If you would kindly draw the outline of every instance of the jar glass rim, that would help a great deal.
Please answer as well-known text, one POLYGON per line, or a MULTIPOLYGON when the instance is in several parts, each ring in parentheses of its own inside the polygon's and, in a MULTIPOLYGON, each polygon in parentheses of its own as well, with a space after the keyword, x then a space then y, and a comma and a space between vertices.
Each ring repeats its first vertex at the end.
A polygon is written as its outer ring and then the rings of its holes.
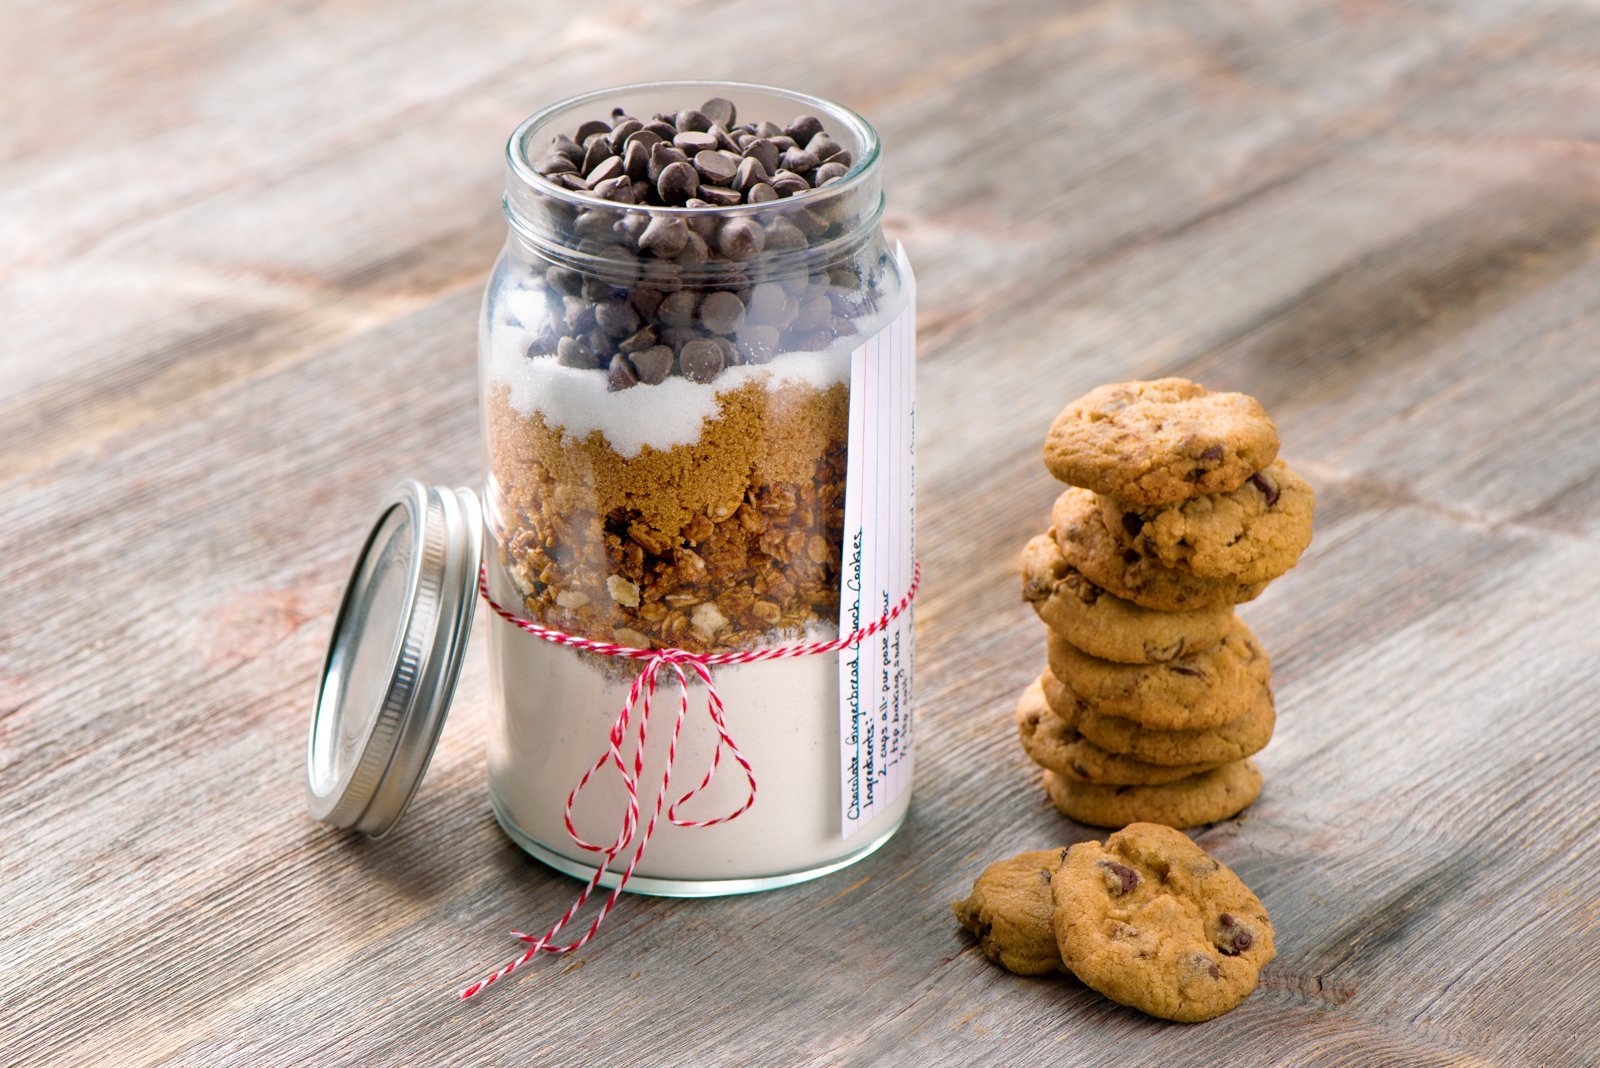
MULTIPOLYGON (((731 95, 752 92, 788 99, 801 106, 842 122, 861 146, 859 154, 845 174, 822 188, 809 190, 784 199, 786 203, 814 202, 847 193, 864 182, 880 158, 881 144, 876 130, 866 119, 848 107, 823 98, 780 87, 757 83, 730 81, 668 80, 622 84, 563 98, 533 113, 516 127, 507 142, 506 153, 509 170, 529 189, 580 208, 599 206, 614 210, 631 207, 548 181, 536 171, 527 154, 527 137, 559 112, 628 94, 671 93, 694 89, 731 95)), ((693 216, 710 214, 724 216, 771 211, 773 201, 725 206, 638 206, 651 214, 693 216)))

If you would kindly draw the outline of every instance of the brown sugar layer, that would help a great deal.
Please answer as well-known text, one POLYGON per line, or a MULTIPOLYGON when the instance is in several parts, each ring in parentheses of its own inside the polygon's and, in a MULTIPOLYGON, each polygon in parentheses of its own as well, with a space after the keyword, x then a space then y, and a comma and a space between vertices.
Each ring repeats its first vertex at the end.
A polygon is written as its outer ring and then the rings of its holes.
POLYGON ((512 408, 506 386, 491 390, 488 407, 490 466, 504 504, 496 521, 501 561, 519 587, 533 619, 571 632, 637 646, 676 646, 699 651, 744 648, 802 632, 812 620, 837 621, 849 391, 843 382, 821 389, 808 384, 757 379, 717 394, 717 410, 704 420, 698 440, 664 450, 646 445, 630 458, 617 453, 599 429, 577 440, 536 412, 525 415, 512 408))

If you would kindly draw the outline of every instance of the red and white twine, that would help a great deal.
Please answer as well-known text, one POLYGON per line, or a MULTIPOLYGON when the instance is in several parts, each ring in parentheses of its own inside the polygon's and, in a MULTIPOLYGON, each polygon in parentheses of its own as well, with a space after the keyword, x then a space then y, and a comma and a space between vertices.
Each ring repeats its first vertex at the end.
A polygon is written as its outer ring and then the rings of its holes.
POLYGON ((610 729, 607 749, 587 770, 567 797, 564 819, 569 837, 579 848, 602 855, 594 873, 570 907, 546 932, 538 936, 514 930, 512 936, 528 944, 526 952, 459 992, 462 999, 472 998, 539 954, 564 954, 580 949, 594 937, 638 866, 663 810, 671 824, 686 828, 707 827, 729 822, 752 808, 757 787, 754 770, 730 735, 712 668, 839 652, 885 630, 911 605, 921 581, 920 564, 914 564, 911 584, 903 597, 880 618, 854 633, 830 640, 724 653, 698 653, 676 648, 641 649, 579 637, 536 624, 507 610, 490 596, 485 569, 479 571, 479 594, 497 616, 539 639, 597 655, 645 661, 610 729), (706 710, 718 739, 709 768, 696 786, 666 807, 678 740, 689 709, 689 673, 698 678, 706 688, 706 710), (679 700, 660 783, 649 818, 640 834, 639 780, 642 775, 647 726, 661 670, 669 670, 679 687, 679 700), (574 825, 572 811, 577 798, 590 780, 609 764, 619 773, 628 798, 622 826, 614 842, 600 846, 583 839, 574 825), (680 819, 678 810, 710 785, 725 752, 744 773, 749 790, 741 805, 725 815, 699 820, 680 819), (612 861, 632 844, 637 833, 638 840, 614 887, 583 934, 565 945, 551 942, 568 925, 594 892, 612 861), (636 708, 638 712, 631 769, 622 752, 636 708))

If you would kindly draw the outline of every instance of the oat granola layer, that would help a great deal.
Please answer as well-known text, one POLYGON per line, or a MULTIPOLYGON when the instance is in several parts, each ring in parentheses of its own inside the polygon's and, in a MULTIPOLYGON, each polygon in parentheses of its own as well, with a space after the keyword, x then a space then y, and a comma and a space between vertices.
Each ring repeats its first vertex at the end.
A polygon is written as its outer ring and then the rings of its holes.
POLYGON ((700 651, 746 648, 801 634, 810 622, 836 623, 848 412, 848 387, 757 378, 716 394, 716 410, 704 420, 697 442, 661 449, 647 445, 627 458, 615 451, 599 429, 577 439, 536 411, 518 412, 505 385, 492 387, 488 404, 490 463, 505 505, 498 545, 500 561, 521 591, 530 617, 565 631, 640 646, 675 646, 700 651))

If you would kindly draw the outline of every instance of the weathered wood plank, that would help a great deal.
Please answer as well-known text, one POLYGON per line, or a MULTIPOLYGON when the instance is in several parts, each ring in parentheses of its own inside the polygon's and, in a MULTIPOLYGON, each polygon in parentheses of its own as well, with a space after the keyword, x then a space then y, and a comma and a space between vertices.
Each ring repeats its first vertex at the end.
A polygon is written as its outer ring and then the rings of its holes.
POLYGON ((836 28, 823 47, 795 48, 795 14, 714 4, 530 11, 518 5, 387 5, 382 13, 185 6, 91 24, 86 4, 0 15, 10 100, 52 92, 3 133, 0 440, 0 877, 11 932, 0 943, 1 1062, 372 1063, 894 1063, 1581 1063, 1600 1043, 1595 864, 1600 858, 1600 645, 1592 631, 1600 594, 1600 205, 1594 152, 1600 13, 1574 3, 913 5, 829 3, 804 18, 836 28), (448 990, 513 949, 502 931, 560 912, 575 885, 525 858, 493 827, 483 786, 484 664, 475 657, 417 806, 392 840, 358 843, 309 823, 299 797, 305 709, 339 583, 373 501, 401 473, 466 484, 478 475, 472 348, 478 283, 499 240, 494 153, 522 111, 573 88, 688 70, 800 84, 859 106, 885 130, 894 225, 915 257, 924 298, 920 515, 929 581, 919 608, 919 796, 902 835, 864 864, 802 888, 708 903, 629 898, 602 939, 573 960, 543 962, 480 1005, 451 1002, 448 990), (1244 611, 1272 653, 1282 717, 1259 804, 1201 839, 1262 893, 1279 928, 1280 955, 1254 999, 1213 1025, 1175 1029, 1110 1004, 1072 981, 1020 981, 987 965, 955 928, 946 904, 997 854, 1090 836, 1050 810, 1011 735, 1009 702, 1043 660, 1038 623, 1018 600, 1011 562, 1054 496, 1036 450, 1060 402, 1098 381, 1170 371, 1260 394, 1278 415, 1289 456, 1320 489, 1318 537, 1302 566, 1244 611), (1005 146, 1003 166, 951 162, 949 148, 986 128, 1005 146))

